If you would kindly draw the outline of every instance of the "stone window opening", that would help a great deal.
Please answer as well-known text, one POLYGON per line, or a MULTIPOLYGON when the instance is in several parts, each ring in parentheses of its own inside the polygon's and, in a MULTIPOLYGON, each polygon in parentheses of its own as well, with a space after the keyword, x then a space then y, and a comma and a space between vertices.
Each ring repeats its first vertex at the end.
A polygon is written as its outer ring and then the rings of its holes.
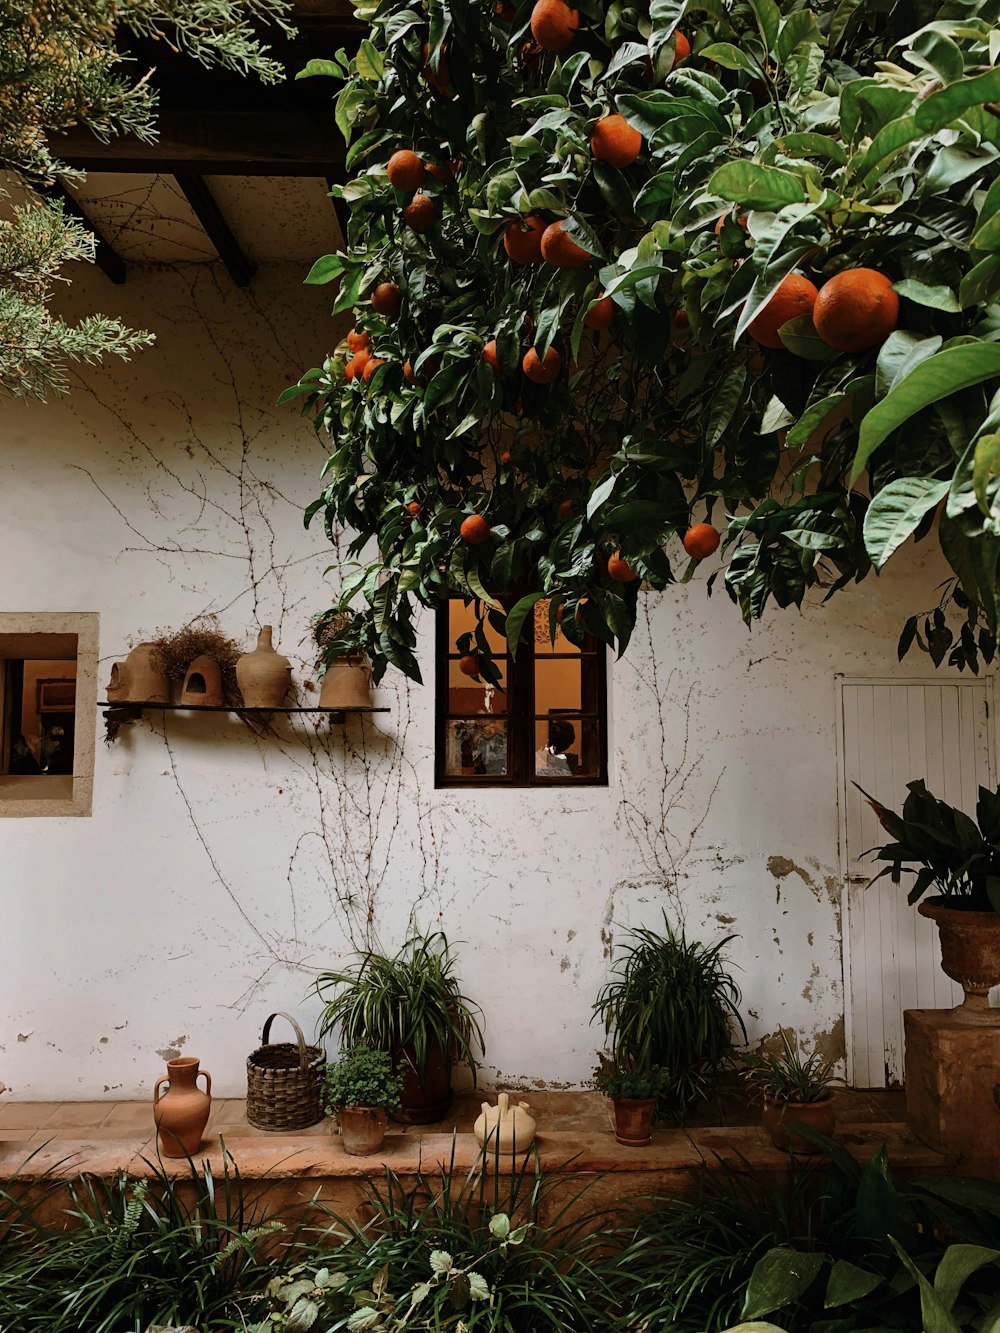
POLYGON ((561 635, 551 642, 548 603, 542 600, 534 607, 534 634, 530 622, 514 659, 508 654, 504 637, 487 623, 485 629, 491 655, 500 672, 500 686, 462 674, 456 641, 461 634, 476 628, 474 606, 455 597, 437 612, 436 754, 435 783, 437 787, 498 786, 534 788, 607 785, 607 701, 605 646, 589 635, 580 648, 561 635))
POLYGON ((0 817, 87 816, 91 815, 96 727, 98 626, 97 613, 0 612, 0 817))

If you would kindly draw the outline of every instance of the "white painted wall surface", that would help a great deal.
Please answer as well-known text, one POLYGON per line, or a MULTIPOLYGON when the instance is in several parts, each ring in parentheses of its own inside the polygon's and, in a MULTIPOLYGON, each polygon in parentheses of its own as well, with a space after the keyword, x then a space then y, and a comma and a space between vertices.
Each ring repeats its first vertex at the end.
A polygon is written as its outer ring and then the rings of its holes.
MULTIPOLYGON (((885 575, 798 614, 775 612, 749 635, 723 593, 706 600, 703 573, 688 587, 645 596, 634 642, 611 676, 611 787, 543 792, 436 791, 433 786, 432 633, 424 626, 425 688, 388 680, 379 695, 391 713, 318 737, 310 721, 279 725, 279 739, 254 740, 233 718, 160 715, 126 730, 111 749, 99 743, 93 818, 0 822, 0 1076, 18 1099, 147 1097, 169 1053, 198 1054, 222 1096, 243 1094, 245 1059, 271 1010, 294 1009, 310 1028, 319 1007, 307 995, 313 970, 337 964, 372 931, 388 949, 400 943, 412 914, 421 927, 443 926, 460 946, 463 980, 487 1016, 487 1081, 577 1086, 589 1079, 601 1037, 588 1018, 619 925, 657 922, 661 908, 704 940, 735 932, 730 950, 753 1039, 789 1024, 836 1056, 844 1054, 834 677, 927 673, 921 654, 896 668, 895 641, 904 616, 933 603, 942 571, 930 552, 895 560, 885 575)), ((86 271, 74 283, 75 308, 115 310, 158 333, 157 346, 129 366, 87 370, 70 398, 52 405, 3 403, 0 433, 0 609, 99 611, 103 680, 133 640, 213 610, 236 638, 272 622, 276 643, 308 678, 308 616, 330 602, 323 571, 333 558, 319 531, 303 532, 300 509, 315 495, 324 449, 293 407, 275 410, 275 396, 334 341, 327 290, 303 288, 297 268, 262 269, 248 295, 212 267, 136 272, 121 289, 86 271)))

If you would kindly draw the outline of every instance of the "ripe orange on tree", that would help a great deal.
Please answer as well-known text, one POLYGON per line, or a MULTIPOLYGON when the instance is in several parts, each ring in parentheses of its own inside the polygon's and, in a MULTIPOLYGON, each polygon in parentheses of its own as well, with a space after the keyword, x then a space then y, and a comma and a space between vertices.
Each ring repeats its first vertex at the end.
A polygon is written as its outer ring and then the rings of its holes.
POLYGON ((499 375, 501 371, 497 353, 497 344, 495 339, 487 342, 483 347, 481 354, 481 358, 493 371, 495 375, 499 375))
POLYGON ((627 562, 621 555, 620 551, 616 551, 609 558, 607 562, 607 573, 614 580, 621 583, 630 583, 636 581, 638 576, 631 568, 627 562))
POLYGON ((502 465, 506 466, 510 464, 512 460, 512 456, 510 451, 503 451, 500 455, 499 461, 502 465))
POLYGON ((675 31, 674 36, 675 49, 674 54, 674 66, 678 65, 690 56, 690 43, 686 36, 680 31, 675 31))
POLYGON ((720 534, 714 526, 706 523, 700 523, 692 526, 684 535, 683 544, 688 555, 697 560, 704 559, 711 555, 718 549, 721 539, 720 534))
POLYGON ((387 172, 390 183, 395 189, 405 193, 412 193, 418 190, 424 182, 427 170, 424 162, 414 151, 403 149, 396 152, 388 159, 387 172))
POLYGON ((358 376, 362 375, 368 363, 372 358, 371 353, 366 347, 354 353, 344 369, 348 379, 352 380, 358 376))
POLYGON ((567 521, 572 517, 574 510, 574 503, 572 499, 565 499, 559 504, 558 511, 558 516, 561 521, 567 521))
POLYGON ((416 381, 412 365, 408 358, 403 364, 402 370, 404 379, 408 385, 415 385, 416 381))
POLYGON ((425 80, 435 92, 447 97, 453 96, 454 90, 451 80, 450 72, 443 50, 439 53, 437 73, 432 68, 429 61, 429 42, 424 42, 421 49, 422 73, 425 80))
POLYGON ((840 353, 862 353, 881 345, 896 327, 899 310, 899 298, 891 286, 891 279, 876 270, 860 267, 843 271, 828 280, 819 291, 813 311, 813 321, 820 338, 840 353))
POLYGON ((594 256, 575 243, 571 236, 564 231, 565 219, 551 223, 544 231, 541 238, 541 252, 544 260, 555 267, 580 267, 591 262, 594 256))
POLYGON ((541 385, 551 384, 559 374, 561 367, 561 357, 554 347, 549 347, 542 359, 534 348, 530 348, 525 354, 522 360, 522 368, 525 375, 532 382, 541 385))
POLYGON ((480 515, 474 514, 464 519, 460 528, 460 536, 468 545, 477 546, 484 544, 489 539, 491 528, 487 520, 480 515))
POLYGON ((586 328, 601 330, 609 328, 615 319, 615 304, 611 298, 601 295, 597 302, 589 309, 584 317, 584 324, 586 328))
POLYGON ((370 298, 373 309, 378 313, 389 318, 393 318, 399 314, 402 303, 402 291, 395 282, 387 281, 377 285, 371 294, 370 298))
POLYGON ((617 168, 624 168, 634 163, 643 145, 642 135, 629 124, 622 115, 615 113, 602 117, 597 123, 591 137, 591 148, 594 158, 605 162, 617 168))
POLYGON ((453 183, 454 177, 452 167, 450 163, 435 162, 426 162, 425 167, 427 174, 444 186, 449 186, 453 183))
POLYGON ((347 334, 346 340, 349 349, 353 353, 369 347, 371 342, 370 335, 366 332, 353 329, 347 334))
POLYGON ((575 34, 579 26, 579 12, 571 7, 562 0, 536 0, 531 16, 530 25, 535 40, 542 49, 551 52, 561 52, 569 48, 573 43, 575 34))
POLYGON ((384 359, 369 356, 362 369, 362 377, 365 384, 369 383, 376 370, 386 363, 384 359))
POLYGON ((779 350, 783 345, 778 331, 787 322, 800 316, 811 314, 818 294, 816 286, 801 274, 791 273, 784 278, 769 302, 750 324, 747 330, 751 337, 763 346, 779 350))
POLYGON ((481 669, 479 659, 476 655, 469 654, 460 658, 458 664, 460 672, 470 677, 475 677, 479 675, 481 669))
POLYGON ((547 225, 544 220, 533 213, 522 219, 511 222, 504 231, 503 244, 508 257, 517 264, 525 264, 541 262, 542 258, 541 241, 547 225))
POLYGON ((419 502, 415 501, 410 501, 406 507, 408 512, 411 516, 415 516, 419 514, 421 510, 421 506, 419 502))
POLYGON ((716 222, 714 230, 716 235, 720 234, 728 218, 734 221, 746 231, 748 228, 748 219, 744 216, 740 215, 737 207, 721 215, 716 222))
POLYGON ((419 193, 414 195, 412 200, 402 211, 403 220, 411 229, 419 234, 425 233, 431 229, 437 221, 438 215, 437 205, 432 197, 425 194, 419 193))

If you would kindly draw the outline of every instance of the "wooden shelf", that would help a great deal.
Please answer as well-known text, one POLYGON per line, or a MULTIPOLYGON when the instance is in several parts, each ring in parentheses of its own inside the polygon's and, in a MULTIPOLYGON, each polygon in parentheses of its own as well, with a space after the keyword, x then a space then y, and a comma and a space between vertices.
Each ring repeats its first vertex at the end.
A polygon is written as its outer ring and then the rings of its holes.
POLYGON ((180 711, 194 713, 223 713, 238 716, 244 714, 263 717, 275 715, 314 714, 325 715, 334 723, 345 724, 347 715, 362 715, 391 712, 390 708, 373 706, 331 709, 319 707, 280 707, 264 708, 256 707, 234 708, 227 705, 194 705, 123 701, 100 701, 98 707, 105 710, 104 716, 108 721, 121 723, 140 719, 144 712, 180 711))

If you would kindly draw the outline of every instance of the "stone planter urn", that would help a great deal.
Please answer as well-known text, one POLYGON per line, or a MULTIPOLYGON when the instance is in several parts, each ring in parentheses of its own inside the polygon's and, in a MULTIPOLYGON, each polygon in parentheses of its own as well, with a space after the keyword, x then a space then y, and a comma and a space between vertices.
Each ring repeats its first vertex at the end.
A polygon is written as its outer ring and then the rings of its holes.
POLYGON ((341 1107, 337 1112, 341 1130, 344 1150, 348 1155, 367 1156, 377 1152, 382 1145, 388 1124, 388 1114, 384 1108, 367 1106, 341 1107))
POLYGON ((799 1155, 810 1155, 821 1152, 820 1146, 807 1140, 797 1133, 794 1125, 786 1122, 797 1122, 828 1138, 832 1138, 835 1130, 835 1102, 832 1094, 820 1100, 812 1102, 794 1102, 765 1098, 762 1115, 762 1124, 775 1147, 799 1155))
POLYGON ((968 911, 947 906, 939 897, 918 904, 919 913, 937 923, 942 953, 942 970, 951 978, 960 984, 965 992, 964 1001, 949 1012, 956 1022, 988 1026, 1000 1025, 1000 1009, 989 1007, 989 990, 1000 983, 1000 914, 990 911, 968 911))

